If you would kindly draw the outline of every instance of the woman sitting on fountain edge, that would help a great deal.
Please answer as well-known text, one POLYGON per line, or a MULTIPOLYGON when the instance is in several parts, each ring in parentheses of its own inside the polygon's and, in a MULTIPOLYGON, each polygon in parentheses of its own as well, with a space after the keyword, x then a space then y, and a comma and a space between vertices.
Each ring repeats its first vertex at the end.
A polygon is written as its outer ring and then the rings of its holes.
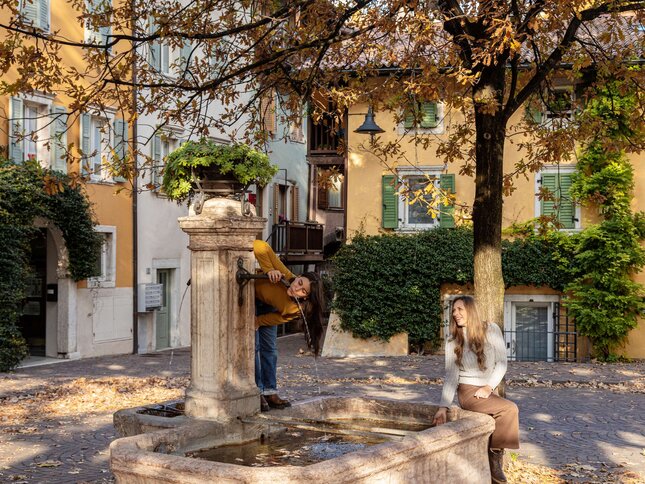
POLYGON ((434 422, 437 426, 447 421, 447 411, 452 402, 456 391, 461 408, 490 415, 495 419, 495 429, 489 440, 489 460, 492 482, 496 484, 506 483, 507 479, 503 471, 503 459, 504 449, 519 449, 519 431, 518 408, 516 404, 493 393, 506 373, 507 365, 506 344, 500 328, 496 324, 484 322, 480 319, 475 300, 469 296, 459 296, 453 300, 452 316, 450 324, 450 334, 446 342, 445 353, 446 370, 440 406, 434 417, 434 422))
POLYGON ((322 322, 322 303, 323 299, 322 284, 317 273, 309 272, 297 277, 286 267, 267 243, 261 240, 255 240, 253 249, 255 257, 259 264, 262 272, 268 275, 268 279, 255 279, 256 323, 255 371, 256 383, 261 392, 261 410, 266 412, 270 408, 282 409, 291 405, 288 401, 280 398, 277 393, 277 325, 285 323, 302 317, 307 344, 318 356, 323 331, 322 322))

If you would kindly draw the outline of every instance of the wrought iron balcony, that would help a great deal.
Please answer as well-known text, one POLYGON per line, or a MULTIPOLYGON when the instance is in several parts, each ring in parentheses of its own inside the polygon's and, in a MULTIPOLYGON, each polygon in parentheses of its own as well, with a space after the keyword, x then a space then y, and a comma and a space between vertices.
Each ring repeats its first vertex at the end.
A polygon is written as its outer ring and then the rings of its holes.
POLYGON ((324 260, 323 253, 323 238, 324 228, 323 224, 306 222, 293 222, 285 221, 278 224, 274 224, 270 238, 271 247, 283 260, 287 264, 310 263, 318 262, 324 260))

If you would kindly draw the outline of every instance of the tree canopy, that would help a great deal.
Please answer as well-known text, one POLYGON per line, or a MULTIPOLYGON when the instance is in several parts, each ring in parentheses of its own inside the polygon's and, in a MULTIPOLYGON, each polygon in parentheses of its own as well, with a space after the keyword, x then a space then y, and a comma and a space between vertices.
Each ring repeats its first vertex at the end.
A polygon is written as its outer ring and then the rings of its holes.
MULTIPOLYGON (((545 164, 573 158, 577 142, 595 131, 593 123, 578 124, 574 121, 539 123, 528 116, 510 125, 509 120, 522 106, 565 103, 571 113, 607 79, 621 79, 641 93, 628 121, 635 127, 634 133, 643 133, 642 72, 638 67, 643 59, 643 14, 645 2, 633 0, 509 0, 505 1, 407 0, 273 0, 251 1, 213 0, 178 0, 114 2, 70 0, 64 4, 78 13, 68 26, 35 26, 24 16, 24 5, 14 0, 1 0, 3 10, 12 14, 1 22, 0 67, 3 77, 0 93, 11 94, 41 91, 63 95, 72 113, 117 107, 130 119, 146 114, 156 114, 163 123, 186 126, 201 137, 224 131, 261 143, 268 138, 262 124, 265 92, 287 93, 285 116, 299 112, 302 101, 312 101, 314 95, 335 101, 335 116, 354 103, 365 102, 398 115, 411 100, 442 100, 448 113, 459 113, 445 138, 437 141, 437 153, 449 162, 459 163, 461 172, 475 176, 476 192, 473 207, 475 288, 488 320, 502 320, 503 280, 501 270, 501 214, 503 193, 512 191, 512 179, 545 164), (526 155, 510 174, 503 171, 504 144, 513 141, 526 155), (574 86, 569 101, 553 93, 558 83, 574 86), (223 105, 223 114, 209 115, 208 106, 223 105), (97 35, 84 36, 83 26, 97 35)), ((398 143, 379 144, 378 137, 372 149, 385 160, 402 156, 398 143)), ((643 140, 637 137, 624 141, 626 151, 640 151, 643 140)), ((428 135, 417 135, 417 142, 426 149, 435 138, 428 135)), ((328 106, 311 103, 314 120, 328 106)))

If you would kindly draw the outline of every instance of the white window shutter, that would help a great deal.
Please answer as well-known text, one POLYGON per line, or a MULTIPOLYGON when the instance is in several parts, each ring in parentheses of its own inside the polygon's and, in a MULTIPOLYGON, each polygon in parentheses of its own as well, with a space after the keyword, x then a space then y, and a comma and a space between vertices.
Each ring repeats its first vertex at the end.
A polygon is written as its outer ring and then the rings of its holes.
POLYGON ((191 42, 189 40, 185 40, 181 48, 180 53, 180 75, 183 76, 186 70, 191 56, 193 51, 191 42))
POLYGON ((67 121, 68 117, 66 108, 61 106, 54 106, 51 111, 52 121, 50 125, 50 130, 52 143, 51 156, 51 169, 67 173, 66 151, 67 147, 67 121))
MULTIPOLYGON (((149 57, 148 61, 151 66, 158 71, 162 70, 161 69, 161 45, 159 41, 153 41, 149 43, 149 57)), ((153 17, 150 17, 148 26, 148 30, 150 34, 154 34, 156 30, 154 21, 153 17)))
POLYGON ((36 27, 38 26, 38 10, 39 0, 23 0, 21 7, 21 15, 24 22, 33 26, 36 27))
POLYGON ((81 171, 82 175, 88 175, 90 170, 88 165, 89 161, 91 147, 90 140, 91 122, 90 115, 86 113, 82 113, 80 120, 80 136, 82 156, 81 159, 81 171))
POLYGON ((43 30, 49 32, 50 4, 49 0, 35 0, 38 5, 38 9, 39 19, 38 26, 43 30))
POLYGON ((157 188, 161 183, 161 179, 160 174, 163 167, 161 156, 161 140, 160 136, 156 135, 152 139, 151 155, 153 160, 152 175, 152 184, 157 188))
POLYGON ((10 101, 9 126, 9 158, 18 164, 24 160, 22 135, 24 120, 24 104, 21 98, 12 97, 10 101))

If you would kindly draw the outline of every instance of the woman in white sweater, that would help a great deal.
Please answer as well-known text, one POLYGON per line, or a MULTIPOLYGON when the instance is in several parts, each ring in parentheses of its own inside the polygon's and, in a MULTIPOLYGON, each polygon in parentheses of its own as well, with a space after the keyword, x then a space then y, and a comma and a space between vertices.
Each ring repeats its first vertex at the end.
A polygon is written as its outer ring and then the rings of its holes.
POLYGON ((507 369, 506 346, 501 330, 496 324, 481 321, 474 299, 469 296, 460 296, 454 300, 450 328, 450 336, 446 343, 445 353, 446 369, 440 406, 434 418, 434 424, 440 425, 446 422, 448 408, 452 402, 456 391, 461 408, 490 415, 495 419, 495 429, 489 440, 489 461, 493 483, 507 483, 503 470, 503 453, 506 448, 515 449, 519 448, 519 428, 518 409, 516 404, 493 393, 503 378, 507 369))

